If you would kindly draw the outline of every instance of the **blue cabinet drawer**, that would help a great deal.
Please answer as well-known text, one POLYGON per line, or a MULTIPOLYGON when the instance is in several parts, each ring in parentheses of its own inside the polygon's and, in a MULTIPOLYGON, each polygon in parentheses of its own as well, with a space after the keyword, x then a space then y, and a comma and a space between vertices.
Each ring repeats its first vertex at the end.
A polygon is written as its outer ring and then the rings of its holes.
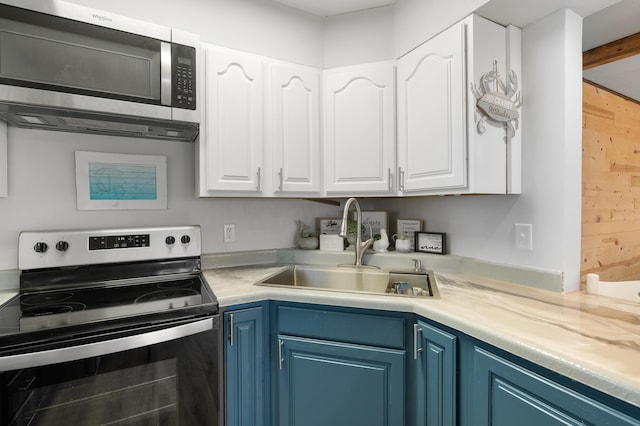
POLYGON ((286 306, 276 306, 276 326, 278 334, 313 338, 397 349, 405 349, 406 344, 405 337, 405 319, 401 317, 392 317, 359 313, 327 310, 326 305, 321 309, 286 306))

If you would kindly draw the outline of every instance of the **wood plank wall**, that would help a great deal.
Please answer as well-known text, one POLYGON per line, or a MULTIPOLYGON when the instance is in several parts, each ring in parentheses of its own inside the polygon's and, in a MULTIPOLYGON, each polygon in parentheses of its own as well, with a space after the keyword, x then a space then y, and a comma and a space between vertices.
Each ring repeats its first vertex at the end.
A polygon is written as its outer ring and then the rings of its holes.
POLYGON ((588 273, 598 273, 602 281, 616 281, 640 279, 640 105, 585 81, 583 85, 582 211, 581 282, 583 286, 588 273))

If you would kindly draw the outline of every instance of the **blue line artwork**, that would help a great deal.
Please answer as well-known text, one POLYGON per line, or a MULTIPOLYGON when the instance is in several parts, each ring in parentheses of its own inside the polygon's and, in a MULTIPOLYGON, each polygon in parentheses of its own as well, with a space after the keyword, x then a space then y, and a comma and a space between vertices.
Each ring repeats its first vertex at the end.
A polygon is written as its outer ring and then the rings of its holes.
POLYGON ((157 173, 155 165, 139 164, 94 163, 89 162, 89 170, 90 200, 157 200, 157 173))

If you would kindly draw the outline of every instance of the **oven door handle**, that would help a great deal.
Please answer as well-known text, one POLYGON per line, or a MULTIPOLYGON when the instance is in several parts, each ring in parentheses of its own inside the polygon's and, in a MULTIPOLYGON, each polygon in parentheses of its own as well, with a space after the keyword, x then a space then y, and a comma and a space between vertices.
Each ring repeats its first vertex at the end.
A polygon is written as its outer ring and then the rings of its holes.
POLYGON ((0 357, 0 371, 9 371, 83 359, 149 346, 204 332, 214 328, 214 317, 163 329, 157 330, 147 333, 137 334, 115 339, 56 349, 0 357))

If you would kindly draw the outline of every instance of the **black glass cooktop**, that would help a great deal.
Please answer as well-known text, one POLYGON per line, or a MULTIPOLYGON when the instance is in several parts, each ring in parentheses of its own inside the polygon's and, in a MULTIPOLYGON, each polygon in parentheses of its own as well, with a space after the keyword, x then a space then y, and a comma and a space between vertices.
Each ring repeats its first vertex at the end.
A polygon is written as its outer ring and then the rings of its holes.
POLYGON ((178 317, 217 311, 217 301, 205 283, 201 279, 199 274, 185 278, 145 283, 138 283, 126 285, 108 285, 62 289, 53 291, 22 292, 0 308, 0 337, 13 334, 44 331, 79 325, 88 325, 120 319, 127 319, 132 322, 148 320, 150 315, 158 315, 178 317))

